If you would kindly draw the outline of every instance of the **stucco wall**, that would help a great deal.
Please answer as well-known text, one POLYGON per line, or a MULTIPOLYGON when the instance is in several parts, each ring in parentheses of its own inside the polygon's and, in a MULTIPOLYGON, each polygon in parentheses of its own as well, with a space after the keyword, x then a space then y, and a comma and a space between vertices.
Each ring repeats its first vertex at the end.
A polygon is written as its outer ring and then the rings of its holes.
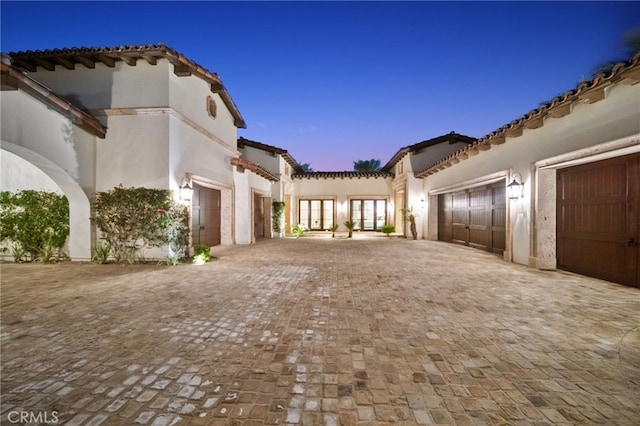
POLYGON ((78 106, 87 109, 120 108, 143 108, 169 105, 168 64, 167 60, 159 60, 157 65, 151 65, 141 59, 134 67, 118 61, 112 69, 101 63, 96 63, 94 69, 89 69, 80 64, 76 65, 74 70, 69 70, 59 65, 55 66, 55 71, 48 71, 40 67, 31 76, 60 95, 64 96, 78 106))
POLYGON ((417 172, 425 169, 445 157, 468 145, 460 142, 452 144, 444 142, 426 148, 417 154, 410 154, 411 171, 412 170, 417 172))
POLYGON ((169 100, 168 105, 177 113, 185 117, 193 123, 193 127, 201 127, 204 132, 208 132, 216 142, 226 144, 229 149, 235 150, 237 146, 237 129, 234 124, 234 119, 218 94, 212 93, 210 89, 210 84, 195 76, 181 77, 174 74, 172 65, 162 60, 163 65, 166 69, 169 79, 169 100), (216 117, 211 117, 208 112, 206 100, 210 97, 216 102, 216 117))
MULTIPOLYGON (((531 130, 525 129, 522 136, 508 140, 503 144, 494 146, 489 150, 460 162, 424 179, 424 193, 437 192, 449 186, 466 182, 499 172, 517 171, 522 177, 525 184, 523 198, 508 203, 508 220, 507 225, 510 229, 514 263, 529 264, 532 217, 531 205, 532 191, 531 169, 533 162, 583 148, 593 146, 640 132, 640 85, 619 85, 608 89, 606 98, 593 104, 580 103, 574 106, 572 113, 565 117, 545 119, 543 127, 531 130)), ((432 233, 427 228, 429 222, 435 226, 433 221, 425 221, 423 230, 430 235, 437 235, 437 231, 432 233)), ((437 205, 428 205, 430 214, 437 210, 437 205)))
POLYGON ((272 173, 277 174, 284 172, 284 168, 281 168, 281 162, 283 162, 280 155, 273 155, 266 151, 248 146, 244 146, 240 151, 243 159, 259 164, 272 173))

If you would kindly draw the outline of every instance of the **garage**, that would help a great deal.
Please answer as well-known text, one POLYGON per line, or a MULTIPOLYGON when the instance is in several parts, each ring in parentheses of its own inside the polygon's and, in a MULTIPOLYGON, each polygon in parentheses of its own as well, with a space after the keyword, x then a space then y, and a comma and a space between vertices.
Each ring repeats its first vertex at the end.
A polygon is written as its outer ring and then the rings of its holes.
POLYGON ((640 238, 640 195, 640 153, 618 157, 557 170, 557 264, 559 268, 585 275, 639 288, 640 251, 638 242, 640 238))
POLYGON ((505 249, 506 223, 506 211, 505 182, 501 179, 499 182, 458 191, 438 195, 438 240, 464 245, 502 255, 505 249))
POLYGON ((221 191, 216 189, 209 188, 194 184, 194 188, 192 198, 192 246, 201 245, 213 246, 221 244, 221 191))

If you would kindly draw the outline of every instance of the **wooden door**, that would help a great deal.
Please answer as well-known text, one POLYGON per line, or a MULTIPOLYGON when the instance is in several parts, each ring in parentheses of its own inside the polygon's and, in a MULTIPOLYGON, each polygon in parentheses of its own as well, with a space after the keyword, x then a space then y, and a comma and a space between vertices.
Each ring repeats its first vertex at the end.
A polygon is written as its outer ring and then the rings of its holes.
POLYGON ((491 185, 487 185, 447 194, 438 195, 438 240, 465 245, 487 251, 501 254, 505 251, 506 231, 506 208, 505 185, 504 180, 491 185))
POLYGON ((640 153, 620 157, 558 170, 557 177, 557 261, 558 267, 570 271, 627 285, 638 287, 640 258, 638 243, 640 239, 639 229, 640 157, 640 153))
POLYGON ((202 245, 214 246, 221 244, 221 208, 220 204, 221 200, 221 194, 220 190, 203 187, 195 184, 192 198, 192 242, 193 246, 202 245))
POLYGON ((265 237, 265 219, 264 217, 265 213, 264 204, 262 200, 264 198, 259 194, 254 194, 254 200, 253 204, 254 210, 254 238, 257 240, 265 237))

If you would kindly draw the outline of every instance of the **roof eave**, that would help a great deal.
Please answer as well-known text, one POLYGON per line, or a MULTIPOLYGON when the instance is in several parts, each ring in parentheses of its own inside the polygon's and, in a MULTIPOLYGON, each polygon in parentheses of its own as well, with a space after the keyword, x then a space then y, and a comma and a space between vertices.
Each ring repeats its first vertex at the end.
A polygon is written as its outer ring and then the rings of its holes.
POLYGON ((594 103, 605 98, 605 89, 615 84, 625 84, 632 85, 640 82, 640 51, 631 57, 629 61, 616 64, 608 74, 601 73, 597 75, 589 82, 582 82, 574 89, 554 98, 550 102, 523 115, 473 143, 455 152, 423 170, 414 173, 415 178, 424 178, 478 154, 483 151, 488 151, 492 146, 504 144, 507 138, 516 138, 522 135, 524 129, 532 130, 543 126, 545 117, 560 118, 572 113, 572 105, 578 102, 594 103))
POLYGON ((17 89, 21 89, 38 99, 71 120, 76 126, 101 139, 105 139, 107 128, 100 123, 96 118, 77 107, 73 104, 22 72, 18 69, 2 61, 0 64, 0 68, 2 76, 2 90, 12 87, 17 89))

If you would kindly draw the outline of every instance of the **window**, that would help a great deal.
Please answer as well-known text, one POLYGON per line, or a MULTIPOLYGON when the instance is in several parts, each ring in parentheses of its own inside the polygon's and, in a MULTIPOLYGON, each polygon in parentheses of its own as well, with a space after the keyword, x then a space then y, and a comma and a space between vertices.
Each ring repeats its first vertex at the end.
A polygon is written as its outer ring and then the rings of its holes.
POLYGON ((333 225, 334 217, 334 200, 299 200, 299 223, 303 225, 308 229, 313 230, 328 230, 333 225))
POLYGON ((399 175, 403 173, 403 164, 402 159, 396 166, 396 175, 399 175))
POLYGON ((216 118, 217 112, 217 105, 215 101, 212 97, 207 97, 207 110, 210 117, 215 118, 216 118))
POLYGON ((382 226, 386 224, 386 200, 382 199, 365 199, 357 200, 351 200, 351 221, 355 222, 354 230, 371 230, 375 231, 380 230, 382 226))

